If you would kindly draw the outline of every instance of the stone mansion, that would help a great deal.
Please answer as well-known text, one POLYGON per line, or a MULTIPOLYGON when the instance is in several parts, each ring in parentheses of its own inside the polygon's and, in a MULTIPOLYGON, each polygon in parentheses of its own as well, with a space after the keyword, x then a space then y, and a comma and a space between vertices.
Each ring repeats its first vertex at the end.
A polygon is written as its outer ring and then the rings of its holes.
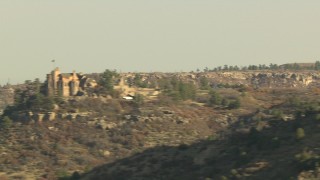
POLYGON ((80 73, 76 73, 74 70, 72 73, 61 73, 59 68, 55 68, 50 74, 47 74, 47 92, 49 96, 56 95, 60 95, 64 97, 75 96, 85 92, 86 88, 94 87, 98 85, 97 84, 96 81, 90 78, 88 78, 84 75, 80 73))

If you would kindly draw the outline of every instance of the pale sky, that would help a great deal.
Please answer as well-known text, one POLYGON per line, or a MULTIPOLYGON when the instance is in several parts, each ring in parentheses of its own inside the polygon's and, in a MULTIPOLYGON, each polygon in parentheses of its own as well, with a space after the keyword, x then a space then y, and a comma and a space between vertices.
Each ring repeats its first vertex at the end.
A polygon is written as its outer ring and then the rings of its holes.
POLYGON ((280 64, 291 62, 313 62, 320 59, 320 0, 315 0, 0 0, 0 84, 6 83, 9 79, 12 84, 18 83, 37 78, 44 80, 45 76, 55 66, 59 66, 62 72, 70 72, 74 70, 85 73, 102 72, 106 69, 116 69, 123 72, 184 71, 190 71, 207 67, 211 68, 225 64, 232 65, 265 64, 275 63, 280 64), (52 58, 56 60, 55 64, 51 63, 52 58))

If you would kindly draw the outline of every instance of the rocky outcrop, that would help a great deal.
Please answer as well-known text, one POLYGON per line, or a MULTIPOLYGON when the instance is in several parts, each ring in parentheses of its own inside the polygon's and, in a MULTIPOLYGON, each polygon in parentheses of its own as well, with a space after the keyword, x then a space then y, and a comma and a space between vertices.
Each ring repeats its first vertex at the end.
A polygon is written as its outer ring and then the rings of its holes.
POLYGON ((253 74, 251 80, 251 84, 256 85, 260 87, 297 87, 308 86, 317 79, 313 78, 319 75, 308 73, 274 73, 269 72, 271 73, 259 73, 253 74))
MULTIPOLYGON (((192 72, 188 73, 147 73, 139 74, 144 77, 142 78, 147 84, 158 80, 164 78, 175 77, 186 82, 193 82, 197 85, 200 81, 200 77, 206 77, 210 83, 213 87, 219 84, 231 84, 237 85, 241 84, 256 87, 267 87, 271 88, 276 87, 304 87, 320 82, 320 74, 316 71, 236 71, 224 72, 216 72, 196 73, 192 72)), ((123 77, 127 77, 130 75, 124 74, 123 77)))

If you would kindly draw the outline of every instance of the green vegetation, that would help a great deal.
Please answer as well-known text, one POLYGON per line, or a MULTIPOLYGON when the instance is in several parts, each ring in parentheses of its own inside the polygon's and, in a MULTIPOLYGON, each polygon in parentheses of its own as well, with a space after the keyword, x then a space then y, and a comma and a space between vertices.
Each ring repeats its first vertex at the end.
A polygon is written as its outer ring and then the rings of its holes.
POLYGON ((316 69, 314 70, 320 70, 320 61, 316 61, 315 64, 314 68, 316 69))
POLYGON ((27 109, 32 111, 35 112, 45 112, 52 111, 54 107, 53 104, 55 103, 53 98, 51 97, 46 96, 40 93, 37 93, 37 94, 30 96, 26 103, 27 109))
POLYGON ((275 110, 271 110, 271 114, 276 118, 278 119, 282 119, 284 115, 282 110, 278 109, 273 109, 275 110))
POLYGON ((298 128, 296 131, 296 139, 299 140, 303 139, 305 137, 305 133, 303 128, 298 128))
POLYGON ((163 89, 164 94, 170 97, 175 101, 183 100, 187 100, 189 99, 194 100, 196 97, 196 86, 192 83, 187 83, 177 79, 178 78, 174 77, 170 79, 165 79, 160 82, 160 88, 163 89))
POLYGON ((144 103, 144 99, 145 99, 143 95, 141 94, 135 94, 134 99, 134 103, 139 106, 143 105, 144 103))
POLYGON ((221 96, 217 91, 211 90, 209 93, 210 99, 209 97, 208 105, 211 106, 221 106, 221 105, 230 109, 237 109, 241 107, 241 102, 239 98, 238 97, 234 99, 229 99, 221 96))
POLYGON ((236 109, 240 108, 241 104, 240 100, 241 99, 237 98, 236 99, 231 101, 228 105, 228 108, 232 109, 236 109))
MULTIPOLYGON (((107 179, 124 179, 128 177, 139 179, 253 179, 286 179, 295 178, 306 170, 315 171, 319 164, 319 144, 320 94, 307 88, 298 90, 293 88, 257 89, 232 82, 216 84, 201 73, 193 80, 175 74, 158 79, 155 78, 146 79, 144 75, 136 74, 127 82, 133 86, 142 88, 151 86, 150 80, 155 79, 152 86, 163 92, 154 100, 137 92, 132 102, 115 97, 114 85, 119 81, 118 75, 115 71, 107 70, 100 76, 99 86, 95 98, 89 96, 64 98, 59 96, 47 97, 39 80, 28 81, 16 91, 15 104, 7 108, 0 120, 0 142, 5 153, 0 157, 0 169, 5 172, 24 168, 48 179, 80 179, 78 171, 83 174, 97 173, 107 179), (15 114, 33 112, 47 112, 54 110, 59 118, 54 121, 34 121, 19 123, 13 122, 15 114), (37 170, 27 169, 36 166, 37 170), (45 171, 41 167, 48 167, 45 171), (280 171, 286 167, 287 171, 280 171)), ((223 66, 221 70, 240 70, 237 66, 223 66)), ((249 70, 268 68, 265 66, 249 66, 249 70)), ((283 68, 271 64, 269 68, 283 68)))
POLYGON ((8 116, 5 116, 1 118, 0 121, 0 128, 3 129, 7 129, 11 127, 13 122, 12 121, 8 116))
POLYGON ((37 112, 48 112, 53 110, 54 109, 54 105, 55 103, 59 103, 61 102, 59 97, 54 97, 46 96, 46 93, 45 88, 46 84, 45 83, 41 84, 37 78, 34 82, 28 81, 23 88, 17 89, 15 92, 14 100, 14 104, 11 106, 9 106, 4 110, 3 117, 7 116, 12 119, 16 119, 13 117, 16 117, 18 112, 30 112, 28 111, 37 112))
POLYGON ((210 88, 209 83, 209 81, 207 77, 203 76, 201 77, 200 78, 200 89, 204 90, 208 90, 210 88))
POLYGON ((216 141, 218 138, 219 137, 215 134, 208 136, 207 140, 212 141, 216 141))
POLYGON ((133 84, 138 87, 143 88, 147 88, 148 84, 146 82, 142 81, 142 76, 140 74, 136 74, 134 78, 133 79, 133 84))
POLYGON ((119 76, 119 74, 114 70, 112 70, 106 69, 102 74, 100 77, 99 81, 99 85, 103 88, 104 91, 111 92, 115 89, 113 89, 115 82, 115 78, 119 76))
POLYGON ((59 171, 56 176, 58 177, 58 180, 79 180, 81 176, 80 176, 79 172, 75 171, 70 177, 69 174, 69 173, 65 171, 59 171))
POLYGON ((275 64, 271 63, 268 65, 263 64, 255 65, 250 65, 241 67, 241 68, 237 66, 232 66, 227 65, 215 67, 211 69, 207 67, 204 70, 203 68, 203 72, 208 72, 227 71, 247 71, 266 70, 280 70, 278 69, 285 70, 320 70, 320 61, 316 61, 314 64, 305 66, 301 66, 301 65, 297 63, 280 65, 275 64))
MULTIPOLYGON (((320 155, 313 152, 309 149, 308 148, 304 148, 301 153, 296 154, 294 157, 297 163, 299 168, 302 170, 315 170, 319 171, 320 159, 320 155)), ((318 178, 313 178, 316 179, 318 178)))
POLYGON ((222 99, 221 95, 217 93, 218 92, 212 90, 212 91, 209 92, 210 97, 209 101, 209 105, 213 106, 214 105, 221 105, 222 103, 222 99))

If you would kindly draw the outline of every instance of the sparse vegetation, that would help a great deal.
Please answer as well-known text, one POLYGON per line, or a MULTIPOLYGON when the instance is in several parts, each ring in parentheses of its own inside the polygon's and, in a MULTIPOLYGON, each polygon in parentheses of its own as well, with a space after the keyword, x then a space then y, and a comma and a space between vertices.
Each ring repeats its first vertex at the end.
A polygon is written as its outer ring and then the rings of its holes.
MULTIPOLYGON (((272 87, 265 74, 256 75, 249 84, 243 84, 232 81, 234 74, 225 71, 240 71, 238 66, 224 66, 219 70, 224 79, 233 76, 227 81, 216 80, 204 73, 182 75, 178 73, 156 77, 138 73, 131 74, 127 80, 131 87, 137 89, 154 87, 161 93, 152 100, 147 93, 136 93, 133 100, 120 99, 120 92, 115 92, 112 86, 118 83, 120 77, 116 71, 106 70, 103 74, 97 75, 99 86, 89 95, 67 98, 58 96, 48 97, 43 89, 46 83, 27 81, 25 85, 16 89, 15 103, 7 108, 1 117, 0 144, 1 142, 0 171, 6 173, 4 177, 13 178, 13 176, 27 178, 30 174, 47 179, 96 179, 102 178, 170 179, 174 177, 178 179, 285 179, 296 178, 302 173, 315 172, 318 167, 320 153, 318 149, 320 102, 318 101, 320 94, 312 88, 272 87), (58 115, 55 120, 36 121, 17 119, 17 115, 30 112, 54 112, 58 115), (26 175, 10 174, 15 171, 26 171, 26 175), (269 84, 270 88, 262 88, 262 83, 269 84), (286 167, 287 171, 278 171, 286 167)), ((249 66, 246 70, 284 68, 277 65, 264 66, 249 66)), ((296 75, 290 75, 289 80, 303 78, 296 75)), ((304 69, 294 65, 297 70, 304 69)), ((212 71, 207 67, 206 72, 212 71)))

